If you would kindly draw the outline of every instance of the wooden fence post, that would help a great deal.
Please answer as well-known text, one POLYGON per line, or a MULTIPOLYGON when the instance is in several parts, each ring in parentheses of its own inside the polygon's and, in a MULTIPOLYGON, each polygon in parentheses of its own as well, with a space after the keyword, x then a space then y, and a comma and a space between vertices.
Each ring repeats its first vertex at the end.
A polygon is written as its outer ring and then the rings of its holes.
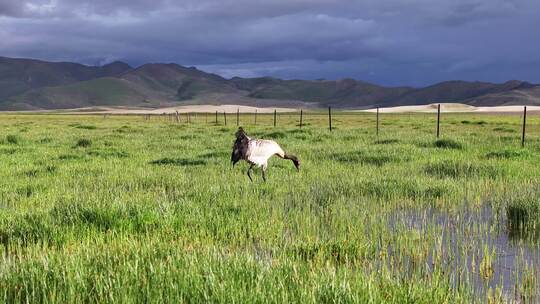
POLYGON ((225 111, 223 112, 224 118, 224 125, 226 126, 227 125, 226 112, 225 111))
POLYGON ((237 112, 236 115, 237 113, 236 118, 237 126, 239 126, 239 108, 237 108, 237 112))
POLYGON ((378 138, 379 134, 379 107, 377 107, 376 112, 376 135, 378 138))
POLYGON ((255 109, 254 120, 254 125, 258 124, 257 123, 257 109, 255 109))
POLYGON ((332 131, 332 123, 331 112, 331 108, 329 105, 328 109, 329 125, 329 130, 332 131))
POLYGON ((273 124, 275 128, 276 126, 276 121, 277 113, 275 108, 274 110, 274 119, 273 124))
POLYGON ((525 136, 526 122, 526 118, 527 108, 528 107, 524 106, 523 118, 522 135, 522 139, 521 146, 524 147, 525 143, 525 136))
POLYGON ((216 111, 215 114, 215 123, 217 126, 218 122, 218 111, 216 111))
POLYGON ((301 108, 300 115, 300 122, 299 127, 302 128, 303 120, 303 111, 301 108))
POLYGON ((180 112, 176 111, 176 122, 179 123, 180 122, 179 113, 180 112))
POLYGON ((439 138, 440 132, 440 104, 438 104, 437 111, 437 124, 436 137, 439 138))

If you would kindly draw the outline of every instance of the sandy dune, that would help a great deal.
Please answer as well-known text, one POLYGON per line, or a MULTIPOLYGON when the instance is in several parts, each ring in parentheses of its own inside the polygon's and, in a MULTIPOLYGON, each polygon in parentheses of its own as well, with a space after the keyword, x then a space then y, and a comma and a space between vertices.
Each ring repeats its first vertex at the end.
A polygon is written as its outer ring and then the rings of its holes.
MULTIPOLYGON (((241 113, 253 113, 256 111, 259 113, 273 113, 275 109, 278 112, 297 112, 301 108, 281 107, 259 107, 240 105, 186 105, 160 108, 130 107, 114 106, 100 106, 83 108, 59 110, 23 111, 0 111, 3 112, 25 113, 23 112, 44 113, 79 114, 151 114, 156 115, 166 113, 174 113, 177 111, 180 113, 211 113, 218 112, 235 113, 238 111, 241 113)), ((523 106, 509 106, 478 107, 457 103, 441 103, 441 112, 446 113, 519 113, 523 112, 523 106)), ((379 108, 380 113, 407 113, 411 112, 422 113, 433 113, 437 111, 437 104, 430 104, 426 105, 416 105, 379 108)), ((528 112, 533 112, 540 113, 540 106, 527 106, 528 112)), ((376 112, 376 108, 364 110, 344 110, 350 112, 376 112)))
MULTIPOLYGON (((441 103, 441 112, 468 113, 518 113, 523 112, 523 106, 505 106, 483 107, 477 107, 464 104, 454 103, 441 103)), ((396 113, 419 112, 423 112, 428 113, 433 112, 437 112, 437 104, 430 104, 428 105, 423 105, 403 106, 383 108, 379 109, 380 113, 396 113)), ((540 111, 540 106, 527 106, 527 111, 540 111)), ((366 112, 376 112, 376 109, 369 109, 367 110, 359 110, 366 112)))
POLYGON ((256 111, 259 113, 273 113, 275 109, 278 112, 292 112, 297 111, 297 109, 291 108, 285 108, 281 107, 273 108, 256 107, 240 105, 188 105, 182 106, 160 108, 156 109, 148 108, 120 107, 97 107, 73 109, 62 111, 62 113, 74 113, 97 114, 153 114, 174 113, 177 111, 180 113, 210 113, 217 112, 235 113, 238 111, 241 113, 253 113, 256 111))

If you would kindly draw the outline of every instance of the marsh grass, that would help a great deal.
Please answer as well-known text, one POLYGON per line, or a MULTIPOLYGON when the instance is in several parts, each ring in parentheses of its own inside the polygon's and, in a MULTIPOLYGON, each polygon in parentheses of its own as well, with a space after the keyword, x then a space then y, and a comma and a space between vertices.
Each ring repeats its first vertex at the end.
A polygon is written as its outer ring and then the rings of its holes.
POLYGON ((427 164, 424 168, 425 173, 434 176, 442 178, 448 177, 456 179, 457 178, 497 178, 505 175, 505 169, 490 163, 448 160, 447 160, 427 164))
POLYGON ((139 302, 286 303, 465 303, 490 299, 536 299, 538 264, 516 256, 514 269, 509 277, 499 277, 501 259, 508 259, 487 241, 497 239, 498 226, 523 250, 537 243, 538 219, 538 189, 540 172, 540 120, 531 114, 526 147, 521 150, 517 138, 472 122, 485 121, 488 126, 514 126, 520 118, 511 116, 445 115, 441 127, 445 137, 438 145, 434 133, 435 119, 432 114, 381 115, 380 139, 376 138, 373 114, 336 112, 335 130, 328 131, 326 114, 304 112, 304 127, 298 129, 298 115, 279 115, 277 128, 272 127, 272 115, 259 114, 256 127, 250 114, 239 117, 249 135, 277 140, 285 149, 301 158, 302 167, 298 173, 289 161, 271 158, 265 184, 258 174, 252 184, 245 175, 248 165, 242 162, 231 168, 230 150, 237 127, 208 118, 208 123, 193 114, 190 125, 155 117, 148 121, 136 116, 22 115, 2 115, 0 153, 0 301, 8 303, 30 302, 113 303, 139 302), (411 218, 404 209, 422 213, 432 209, 450 219, 468 219, 469 210, 481 204, 492 204, 502 216, 485 221, 463 220, 459 226, 443 227, 438 219, 411 218), (480 278, 481 288, 476 285, 481 270, 486 279, 480 278), (16 136, 16 143, 9 142, 8 135, 16 136), (446 237, 451 229, 457 237, 446 237), (21 138, 20 128, 28 129, 21 138), (396 220, 394 214, 406 214, 396 220))
POLYGON ((540 196, 537 189, 528 189, 530 190, 511 196, 507 196, 504 200, 504 204, 506 207, 507 228, 510 238, 516 240, 523 240, 530 241, 534 243, 540 243, 540 196))

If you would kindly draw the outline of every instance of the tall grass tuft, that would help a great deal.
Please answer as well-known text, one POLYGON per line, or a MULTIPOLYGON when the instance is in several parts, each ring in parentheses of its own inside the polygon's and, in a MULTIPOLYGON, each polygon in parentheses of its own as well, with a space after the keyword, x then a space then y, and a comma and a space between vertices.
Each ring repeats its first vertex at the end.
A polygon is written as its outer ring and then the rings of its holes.
POLYGON ((505 169, 488 163, 475 162, 456 160, 448 160, 446 161, 432 162, 424 166, 424 171, 426 174, 442 178, 448 177, 456 179, 457 178, 486 177, 484 178, 496 178, 505 175, 505 169))
POLYGON ((21 140, 19 136, 15 135, 7 135, 6 138, 7 143, 12 144, 19 144, 21 140))
POLYGON ((85 148, 90 147, 92 143, 91 140, 85 138, 81 138, 83 139, 80 139, 76 142, 75 147, 80 147, 85 148))
POLYGON ((461 143, 451 139, 439 139, 434 142, 434 146, 438 148, 451 149, 463 149, 463 145, 461 143))

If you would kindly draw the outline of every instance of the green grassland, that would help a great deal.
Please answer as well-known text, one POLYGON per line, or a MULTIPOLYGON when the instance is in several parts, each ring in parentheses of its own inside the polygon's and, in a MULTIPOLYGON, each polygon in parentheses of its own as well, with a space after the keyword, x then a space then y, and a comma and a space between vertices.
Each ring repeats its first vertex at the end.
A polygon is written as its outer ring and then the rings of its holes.
POLYGON ((0 302, 110 302, 333 303, 402 303, 537 302, 538 250, 540 235, 539 177, 540 173, 540 117, 529 115, 526 148, 520 147, 521 117, 512 115, 442 114, 441 139, 435 139, 435 114, 381 114, 380 133, 375 135, 375 114, 334 113, 331 133, 324 113, 304 113, 304 127, 298 128, 298 114, 280 114, 274 129, 271 115, 259 115, 255 126, 252 114, 242 114, 239 122, 251 136, 277 140, 285 150, 298 156, 302 162, 301 172, 296 172, 292 163, 277 158, 271 159, 266 184, 258 173, 252 184, 245 173, 249 165, 241 163, 232 169, 229 159, 236 126, 235 115, 229 115, 226 127, 220 114, 217 126, 214 115, 192 115, 190 123, 178 123, 165 117, 117 116, 53 115, 0 115, 0 302), (498 251, 496 238, 508 239, 510 248, 532 253, 532 260, 523 254, 511 258, 514 271, 504 275, 496 265, 506 254, 498 251), (466 220, 487 208, 490 213, 482 220, 466 220))

